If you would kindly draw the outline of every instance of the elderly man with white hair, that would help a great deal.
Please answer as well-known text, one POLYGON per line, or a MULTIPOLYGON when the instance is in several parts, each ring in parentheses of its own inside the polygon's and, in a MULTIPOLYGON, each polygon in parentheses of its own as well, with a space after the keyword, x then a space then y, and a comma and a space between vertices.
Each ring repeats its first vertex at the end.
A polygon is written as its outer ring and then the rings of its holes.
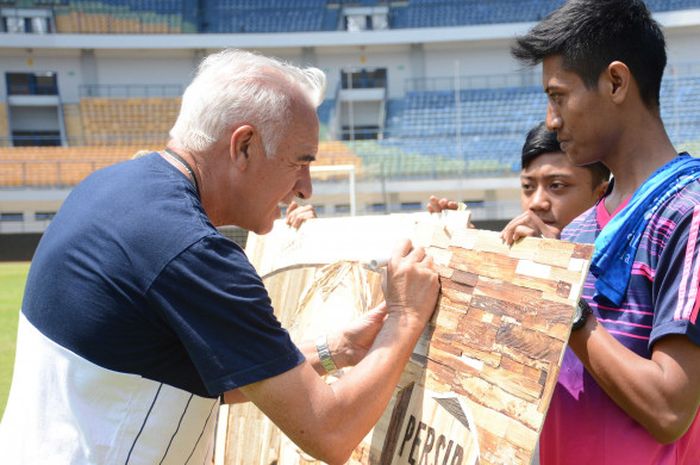
POLYGON ((438 278, 424 250, 406 241, 398 245, 388 266, 387 302, 321 342, 295 345, 275 317, 268 294, 242 249, 216 231, 218 225, 231 224, 259 233, 268 232, 280 214, 278 204, 312 196, 309 164, 315 160, 318 143, 318 122, 315 111, 325 89, 325 75, 316 68, 303 69, 253 53, 229 49, 205 58, 183 97, 181 110, 166 149, 97 171, 74 189, 42 238, 31 265, 20 317, 13 385, 0 432, 2 464, 165 464, 206 463, 210 458, 216 410, 220 402, 252 401, 303 449, 324 462, 342 464, 382 414, 416 342, 433 311, 439 287, 438 278), (332 365, 356 367, 330 386, 319 375, 332 365))

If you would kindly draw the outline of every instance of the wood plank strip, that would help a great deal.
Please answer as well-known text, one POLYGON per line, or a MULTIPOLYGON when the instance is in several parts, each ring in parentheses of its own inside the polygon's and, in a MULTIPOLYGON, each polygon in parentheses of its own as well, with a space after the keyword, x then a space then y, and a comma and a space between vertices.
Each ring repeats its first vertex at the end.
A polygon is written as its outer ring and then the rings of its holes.
POLYGON ((500 326, 496 335, 496 343, 498 347, 504 354, 511 355, 518 361, 520 355, 524 355, 531 358, 556 363, 560 357, 560 353, 561 341, 558 341, 537 331, 530 330, 519 325, 505 323, 500 326))

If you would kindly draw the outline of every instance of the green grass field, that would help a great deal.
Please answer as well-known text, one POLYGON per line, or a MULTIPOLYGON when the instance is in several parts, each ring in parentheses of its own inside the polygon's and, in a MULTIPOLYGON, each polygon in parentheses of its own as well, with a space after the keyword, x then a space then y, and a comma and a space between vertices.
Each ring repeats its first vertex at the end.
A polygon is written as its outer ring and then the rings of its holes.
POLYGON ((10 263, 0 263, 0 418, 4 411, 11 382, 15 351, 16 335, 19 311, 30 262, 10 263))

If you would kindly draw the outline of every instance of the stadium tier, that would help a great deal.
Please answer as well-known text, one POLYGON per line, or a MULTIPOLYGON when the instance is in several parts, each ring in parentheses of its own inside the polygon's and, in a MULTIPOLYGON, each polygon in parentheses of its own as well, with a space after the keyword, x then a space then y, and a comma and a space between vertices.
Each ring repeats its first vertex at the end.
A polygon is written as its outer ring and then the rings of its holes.
POLYGON ((661 91, 661 99, 662 103, 661 114, 671 139, 678 145, 688 149, 700 145, 700 77, 679 77, 664 80, 661 91))
POLYGON ((134 155, 137 151, 146 148, 142 146, 129 147, 121 146, 117 147, 8 147, 0 148, 0 185, 7 187, 45 187, 49 186, 56 187, 73 186, 97 169, 102 168, 127 159, 134 155))
MULTIPOLYGON (((136 145, 83 146, 75 147, 0 147, 0 188, 29 187, 71 187, 78 183, 95 170, 132 158, 138 155, 163 148, 163 144, 144 143, 136 145)), ((363 158, 354 153, 349 145, 337 141, 328 141, 320 143, 317 164, 326 166, 341 165, 352 165, 361 174, 363 158)), ((323 180, 333 179, 334 175, 330 174, 322 177, 323 180)))
MULTIPOLYGON (((541 89, 540 69, 522 69, 509 54, 511 40, 564 1, 557 0, 0 0, 0 110, 0 233, 42 230, 50 216, 74 185, 96 169, 131 157, 140 150, 162 150, 180 107, 180 96, 203 56, 226 47, 237 47, 283 58, 295 64, 311 64, 325 71, 328 79, 325 100, 318 110, 321 144, 316 165, 353 165, 354 176, 344 169, 314 172, 314 204, 320 212, 344 214, 350 211, 349 192, 356 192, 357 213, 420 210, 430 194, 466 200, 479 220, 506 220, 518 212, 520 151, 526 132, 545 117, 546 98, 541 89)), ((700 35, 700 0, 647 0, 668 35, 669 67, 663 86, 661 115, 677 149, 700 153, 700 64, 697 59, 697 39, 700 35)))
POLYGON ((202 27, 202 32, 231 33, 309 32, 307 31, 337 30, 338 8, 330 9, 326 7, 326 0, 301 0, 297 2, 289 2, 282 0, 261 1, 239 0, 218 0, 209 4, 209 8, 205 8, 206 14, 202 27))
POLYGON ((69 134, 69 139, 78 140, 83 139, 82 145, 143 144, 163 146, 167 140, 167 135, 177 116, 180 105, 180 98, 175 97, 169 98, 152 97, 148 98, 80 98, 80 118, 82 126, 80 134, 69 134))
MULTIPOLYGON (((354 141, 352 148, 363 158, 364 174, 396 178, 420 176, 438 178, 459 174, 463 176, 517 172, 520 168, 520 152, 524 138, 530 128, 543 119, 546 98, 539 86, 478 89, 465 89, 458 91, 414 91, 407 93, 406 98, 389 101, 384 137, 376 141, 354 141)), ((669 77, 663 81, 661 98, 662 104, 661 113, 672 141, 682 150, 694 148, 700 140, 700 77, 669 77)))
MULTIPOLYGON (((63 33, 188 33, 197 32, 197 5, 195 1, 187 0, 105 0, 101 1, 89 0, 70 0, 53 6, 55 21, 56 32, 63 33)), ((45 2, 37 1, 38 6, 46 6, 45 2)))
MULTIPOLYGON (((319 158, 328 164, 348 163, 362 165, 359 176, 369 178, 440 178, 458 175, 467 177, 480 175, 513 173, 519 171, 519 156, 523 138, 529 129, 542 119, 546 98, 537 86, 450 91, 411 91, 403 98, 389 101, 385 131, 378 140, 326 141, 319 158)), ((68 137, 75 145, 116 147, 113 152, 87 147, 73 147, 66 152, 68 166, 58 171, 55 167, 62 151, 48 148, 18 149, 4 149, 2 159, 6 170, 11 169, 7 162, 30 161, 23 173, 16 165, 0 179, 1 185, 17 185, 22 178, 31 184, 70 184, 81 176, 67 174, 73 163, 87 158, 88 162, 75 169, 79 172, 102 166, 102 160, 125 159, 139 149, 163 147, 179 108, 179 97, 119 98, 84 97, 72 111, 79 114, 68 137), (50 162, 52 168, 39 168, 37 162, 50 162), (91 159, 90 153, 110 154, 91 159), (52 153, 55 158, 38 156, 52 153), (42 175, 31 175, 35 171, 42 171, 42 175)), ((692 148, 700 141, 700 77, 669 77, 663 83, 661 112, 671 138, 679 148, 692 148)), ((328 100, 319 109, 319 117, 322 123, 322 139, 329 137, 328 125, 335 110, 335 100, 328 100)))
MULTIPOLYGON (((17 8, 34 8, 51 11, 54 21, 45 23, 21 20, 20 15, 5 24, 3 32, 113 33, 279 33, 344 30, 353 28, 348 24, 357 24, 351 17, 356 14, 373 16, 369 24, 363 24, 359 29, 393 29, 460 26, 486 24, 532 22, 543 18, 546 14, 562 4, 564 0, 494 0, 486 2, 479 0, 409 0, 405 1, 363 0, 202 0, 3 0, 0 5, 17 8), (385 19, 375 23, 378 11, 385 19)), ((660 12, 700 8, 700 0, 646 0, 651 11, 660 12)), ((6 17, 11 17, 13 13, 6 11, 6 17)))

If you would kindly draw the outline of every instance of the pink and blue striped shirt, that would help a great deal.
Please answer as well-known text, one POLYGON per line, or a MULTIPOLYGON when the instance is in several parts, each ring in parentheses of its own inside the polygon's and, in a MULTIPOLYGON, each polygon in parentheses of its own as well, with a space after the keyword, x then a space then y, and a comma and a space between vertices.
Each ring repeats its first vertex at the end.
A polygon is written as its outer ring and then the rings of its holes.
MULTIPOLYGON (((684 188, 650 218, 635 256, 627 291, 621 305, 615 306, 606 301, 593 301, 596 278, 589 272, 582 294, 589 303, 600 324, 627 348, 650 360, 654 343, 667 335, 683 335, 700 346, 700 326, 698 293, 700 273, 700 181, 694 181, 684 188)), ((700 417, 696 417, 686 434, 676 442, 666 445, 659 443, 640 425, 615 404, 585 369, 571 349, 567 349, 558 382, 541 436, 540 457, 541 465, 700 465, 700 417)), ((623 206, 610 215, 602 201, 573 221, 562 233, 562 239, 576 242, 593 243, 605 225, 623 206)))

